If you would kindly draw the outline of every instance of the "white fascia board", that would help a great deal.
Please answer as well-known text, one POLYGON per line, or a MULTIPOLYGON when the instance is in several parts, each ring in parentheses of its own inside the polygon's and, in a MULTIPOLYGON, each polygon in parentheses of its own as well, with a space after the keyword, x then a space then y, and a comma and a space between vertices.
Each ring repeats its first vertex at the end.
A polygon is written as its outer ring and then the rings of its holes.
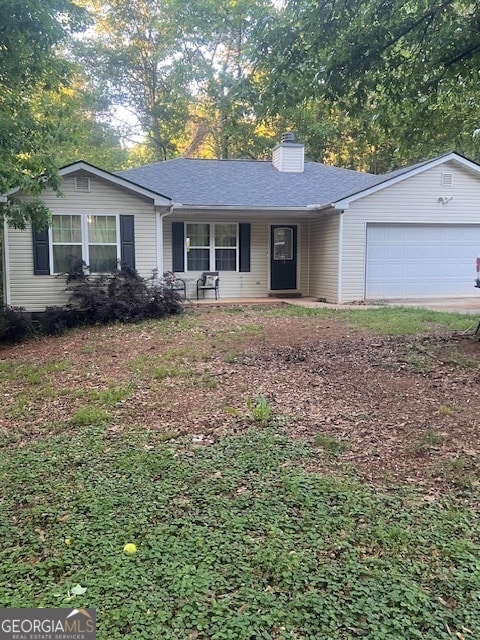
POLYGON ((480 166, 464 157, 453 152, 432 160, 412 169, 390 179, 387 179, 371 187, 358 192, 336 202, 330 205, 341 210, 347 209, 350 203, 356 200, 363 198, 376 192, 405 180, 448 162, 453 161, 464 166, 470 170, 480 174, 480 166))
POLYGON ((306 209, 310 211, 316 211, 318 212, 327 210, 331 210, 335 213, 342 213, 343 210, 348 208, 348 205, 341 208, 337 207, 337 203, 330 202, 325 204, 313 204, 307 205, 306 209))
POLYGON ((311 213, 311 209, 308 207, 295 207, 251 205, 195 205, 176 203, 173 206, 174 211, 182 210, 182 209, 194 211, 213 211, 217 212, 228 211, 259 211, 276 212, 274 211, 297 212, 300 214, 311 213))
POLYGON ((172 201, 168 197, 140 186, 135 183, 116 175, 84 162, 80 161, 67 166, 60 169, 59 174, 64 177, 76 172, 82 170, 106 181, 129 190, 133 192, 146 197, 152 199, 155 206, 166 207, 171 207, 172 201))

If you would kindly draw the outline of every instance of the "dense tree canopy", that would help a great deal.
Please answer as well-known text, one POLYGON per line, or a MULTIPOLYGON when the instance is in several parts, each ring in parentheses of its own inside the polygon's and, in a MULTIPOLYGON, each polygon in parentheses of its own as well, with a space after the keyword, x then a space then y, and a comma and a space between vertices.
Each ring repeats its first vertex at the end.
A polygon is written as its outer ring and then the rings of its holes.
POLYGON ((256 101, 255 88, 251 81, 253 53, 258 47, 258 25, 274 12, 269 0, 193 0, 187 3, 182 0, 133 0, 127 4, 124 0, 84 0, 95 19, 95 28, 90 38, 78 47, 78 52, 93 81, 103 88, 106 95, 117 105, 127 106, 134 113, 154 157, 162 159, 179 153, 220 157, 244 155, 257 156, 266 141, 254 111, 256 101))
MULTIPOLYGON (((271 24, 258 58, 269 79, 264 92, 272 110, 295 106, 301 108, 305 101, 328 104, 370 140, 372 161, 381 151, 384 165, 411 161, 453 147, 478 158, 479 152, 478 142, 472 134, 480 126, 477 109, 480 60, 480 8, 478 0, 338 0, 290 0, 282 12, 281 20, 271 24)), ((363 164, 360 157, 353 164, 363 164)))
MULTIPOLYGON (((43 99, 43 93, 52 91, 68 82, 69 66, 66 60, 58 55, 58 50, 68 35, 80 29, 85 18, 84 12, 70 0, 50 0, 18 2, 14 0, 1 0, 0 6, 0 193, 5 194, 16 188, 37 197, 46 185, 58 189, 58 176, 55 149, 65 140, 65 132, 58 129, 56 120, 50 118, 43 99)), ((0 212, 12 225, 22 228, 30 218, 43 226, 48 219, 48 212, 41 202, 35 200, 23 207, 11 196, 0 212)))

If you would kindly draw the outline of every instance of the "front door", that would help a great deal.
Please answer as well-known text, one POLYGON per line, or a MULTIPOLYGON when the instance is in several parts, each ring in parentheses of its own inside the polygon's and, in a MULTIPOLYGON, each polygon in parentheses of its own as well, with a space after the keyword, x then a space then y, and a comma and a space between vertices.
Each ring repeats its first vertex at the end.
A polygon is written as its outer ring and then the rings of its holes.
POLYGON ((271 230, 271 247, 270 251, 271 259, 271 290, 295 290, 297 287, 297 225, 272 225, 271 230))

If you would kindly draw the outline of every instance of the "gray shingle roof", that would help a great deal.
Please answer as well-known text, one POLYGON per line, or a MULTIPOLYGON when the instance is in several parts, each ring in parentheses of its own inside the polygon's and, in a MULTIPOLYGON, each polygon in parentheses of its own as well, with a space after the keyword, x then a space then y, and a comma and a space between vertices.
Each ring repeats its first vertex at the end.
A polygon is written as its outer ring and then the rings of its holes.
POLYGON ((170 197, 173 201, 184 205, 205 206, 238 206, 268 208, 297 207, 301 208, 314 204, 328 204, 350 193, 355 193, 378 183, 378 176, 306 161, 304 173, 291 173, 279 172, 270 161, 240 160, 217 160, 185 159, 181 158, 152 164, 119 172, 119 175, 141 186, 170 197))

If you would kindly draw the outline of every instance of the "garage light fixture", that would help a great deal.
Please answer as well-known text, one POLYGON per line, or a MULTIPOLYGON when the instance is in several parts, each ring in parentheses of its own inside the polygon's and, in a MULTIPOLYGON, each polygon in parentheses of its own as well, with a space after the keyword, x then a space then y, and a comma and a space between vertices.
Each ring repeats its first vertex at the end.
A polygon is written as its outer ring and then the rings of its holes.
POLYGON ((448 196, 442 195, 438 197, 438 201, 445 205, 449 203, 453 198, 453 196, 448 196))

